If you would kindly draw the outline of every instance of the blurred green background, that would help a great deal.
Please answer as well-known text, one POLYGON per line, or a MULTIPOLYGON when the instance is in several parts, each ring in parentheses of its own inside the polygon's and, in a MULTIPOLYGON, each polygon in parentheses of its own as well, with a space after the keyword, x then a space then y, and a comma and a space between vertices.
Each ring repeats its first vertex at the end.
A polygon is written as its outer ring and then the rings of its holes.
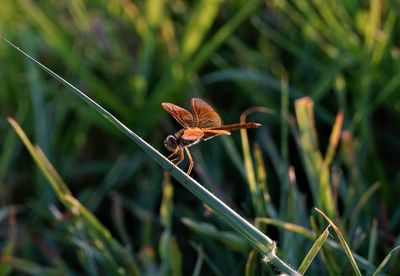
MULTIPOLYGON (((400 244, 400 169, 400 40, 399 1, 311 0, 242 1, 202 0, 197 1, 163 0, 58 1, 2 0, 0 11, 0 33, 90 96, 161 152, 167 154, 162 141, 180 128, 159 105, 166 100, 187 108, 191 97, 200 97, 213 105, 226 123, 236 123, 244 110, 255 105, 273 109, 273 114, 251 114, 248 120, 262 122, 263 128, 248 131, 255 168, 245 167, 240 132, 229 137, 219 137, 195 146, 191 150, 196 162, 193 176, 240 214, 252 222, 257 216, 299 225, 317 233, 326 226, 312 211, 313 207, 328 207, 324 210, 340 227, 353 252, 366 262, 360 266, 363 274, 376 268, 390 250, 400 244), (343 111, 343 131, 336 144, 329 140, 338 111, 343 111), (296 100, 306 96, 312 98, 315 122, 309 105, 302 119, 302 102, 296 100), (318 187, 324 183, 330 188, 322 195, 318 187), (326 152, 330 153, 327 163, 318 158, 326 152), (307 140, 306 133, 311 133, 314 140, 307 140)), ((240 275, 273 274, 273 269, 263 263, 246 242, 183 187, 163 174, 163 170, 135 144, 60 84, 5 43, 0 43, 0 271, 4 274, 87 274, 240 275), (9 115, 18 121, 33 143, 40 147, 77 199, 92 212, 113 236, 113 246, 101 246, 81 220, 61 204, 6 120, 9 115)), ((258 227, 278 242, 279 255, 294 267, 298 267, 313 242, 290 230, 263 224, 258 227)), ((344 254, 327 248, 310 266, 309 273, 337 275, 352 272, 344 254)), ((392 257, 384 271, 391 275, 399 274, 398 257, 392 257)))

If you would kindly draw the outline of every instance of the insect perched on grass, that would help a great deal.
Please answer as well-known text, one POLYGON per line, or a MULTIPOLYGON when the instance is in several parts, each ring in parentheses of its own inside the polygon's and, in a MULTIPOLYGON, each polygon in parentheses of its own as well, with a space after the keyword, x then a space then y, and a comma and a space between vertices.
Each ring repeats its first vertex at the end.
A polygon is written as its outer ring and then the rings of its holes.
POLYGON ((230 131, 235 130, 251 128, 257 128, 261 126, 259 123, 249 122, 226 125, 222 125, 219 115, 205 102, 201 99, 197 98, 191 98, 192 113, 183 108, 171 103, 162 103, 163 108, 174 117, 174 119, 184 128, 172 135, 168 135, 164 142, 165 147, 173 153, 168 158, 176 165, 180 164, 184 159, 184 152, 185 150, 190 162, 187 174, 189 176, 192 170, 194 163, 188 148, 200 142, 201 141, 210 139, 219 135, 231 135, 230 131))

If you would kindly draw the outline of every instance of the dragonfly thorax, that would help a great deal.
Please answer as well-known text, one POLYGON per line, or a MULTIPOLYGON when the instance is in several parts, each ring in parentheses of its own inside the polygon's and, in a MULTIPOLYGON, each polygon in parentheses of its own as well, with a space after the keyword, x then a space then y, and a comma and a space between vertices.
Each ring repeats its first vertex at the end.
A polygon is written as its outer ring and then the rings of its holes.
POLYGON ((176 137, 172 135, 168 135, 164 141, 164 144, 166 148, 170 151, 175 151, 178 146, 178 143, 176 137))

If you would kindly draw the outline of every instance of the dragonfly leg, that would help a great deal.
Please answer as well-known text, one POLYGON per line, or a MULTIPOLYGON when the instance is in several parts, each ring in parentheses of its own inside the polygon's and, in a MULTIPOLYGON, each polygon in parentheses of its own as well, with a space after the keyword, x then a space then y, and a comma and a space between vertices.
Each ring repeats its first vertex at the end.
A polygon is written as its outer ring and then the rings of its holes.
POLYGON ((184 159, 184 152, 182 148, 180 148, 179 155, 176 159, 175 163, 174 161, 175 165, 179 165, 184 159))
POLYGON ((167 158, 169 159, 175 155, 177 154, 180 149, 181 148, 177 147, 176 150, 173 151, 167 158))
POLYGON ((190 165, 189 163, 189 167, 187 173, 187 181, 188 179, 190 174, 193 168, 194 164, 194 163, 193 159, 188 149, 189 148, 184 147, 186 148, 184 148, 189 159, 190 165))
MULTIPOLYGON (((177 146, 176 150, 175 150, 167 157, 171 162, 175 164, 175 161, 176 163, 178 157, 176 157, 172 159, 171 158, 175 156, 179 151, 183 151, 178 147, 177 146)), ((173 166, 169 166, 171 167, 167 170, 170 171, 173 169, 173 166)))
MULTIPOLYGON (((177 155, 175 158, 169 160, 177 166, 178 165, 184 160, 184 152, 182 148, 178 147, 177 150, 175 150, 172 156, 177 155)), ((171 171, 173 167, 170 167, 169 171, 171 171)))

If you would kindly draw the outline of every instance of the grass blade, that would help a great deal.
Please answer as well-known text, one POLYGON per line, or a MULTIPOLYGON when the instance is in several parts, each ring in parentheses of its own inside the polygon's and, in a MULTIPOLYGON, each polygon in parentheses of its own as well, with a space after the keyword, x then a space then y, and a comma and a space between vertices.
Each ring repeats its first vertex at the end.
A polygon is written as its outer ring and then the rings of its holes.
POLYGON ((336 117, 336 118, 330 137, 328 149, 326 153, 326 158, 325 156, 324 162, 329 166, 332 162, 334 158, 336 151, 338 145, 340 140, 342 127, 343 123, 343 117, 344 117, 342 112, 339 112, 336 117))
POLYGON ((350 248, 345 240, 345 239, 339 228, 335 225, 331 219, 325 215, 322 211, 317 208, 314 208, 332 227, 334 230, 336 234, 339 239, 339 241, 347 256, 352 266, 355 273, 355 274, 360 276, 362 275, 357 265, 353 256, 350 248))
POLYGON ((241 252, 245 252, 245 253, 249 252, 249 247, 247 242, 241 237, 234 233, 226 231, 220 231, 214 226, 208 223, 201 222, 197 222, 191 219, 187 218, 182 218, 182 223, 193 231, 205 236, 212 238, 221 242, 234 251, 241 252))
POLYGON ((373 274, 371 275, 373 276, 377 276, 382 270, 389 260, 393 255, 395 252, 396 251, 400 249, 400 246, 398 246, 396 247, 389 252, 389 253, 384 259, 373 274))
POLYGON ((308 239, 313 240, 315 239, 315 236, 313 232, 306 228, 302 226, 295 224, 282 221, 274 219, 264 217, 262 218, 256 218, 256 224, 260 223, 264 223, 270 225, 276 226, 283 229, 287 230, 300 235, 308 239))
POLYGON ((378 223, 376 219, 375 218, 372 222, 369 245, 368 252, 368 261, 372 263, 373 263, 375 258, 376 248, 378 237, 378 223))
POLYGON ((367 202, 376 191, 381 187, 381 183, 379 182, 377 182, 368 189, 362 196, 358 202, 352 213, 352 217, 351 215, 349 230, 353 230, 356 224, 356 222, 361 211, 364 207, 367 202))
POLYGON ((329 235, 329 225, 325 230, 315 242, 303 260, 301 264, 298 269, 299 274, 304 274, 307 270, 309 266, 314 259, 316 255, 327 239, 329 235))
POLYGON ((248 256, 245 268, 245 276, 253 276, 257 275, 255 271, 256 271, 257 252, 254 250, 252 250, 248 256))
POLYGON ((183 61, 188 60, 199 47, 208 31, 211 27, 218 13, 220 7, 223 1, 219 0, 200 0, 191 16, 186 28, 184 37, 183 38, 181 56, 183 61))

